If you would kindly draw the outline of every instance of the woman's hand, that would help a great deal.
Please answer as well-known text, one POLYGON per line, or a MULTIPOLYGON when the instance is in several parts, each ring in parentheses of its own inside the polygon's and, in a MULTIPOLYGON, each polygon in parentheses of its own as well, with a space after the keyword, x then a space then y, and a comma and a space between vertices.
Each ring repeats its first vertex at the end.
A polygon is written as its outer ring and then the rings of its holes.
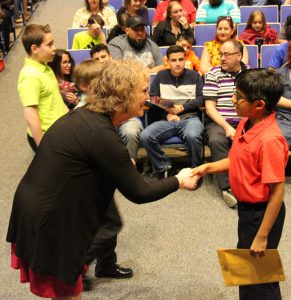
POLYGON ((176 176, 179 182, 179 188, 191 190, 194 190, 197 184, 199 178, 197 177, 199 176, 194 176, 191 168, 184 168, 186 169, 182 169, 176 176))
POLYGON ((189 25, 187 21, 186 17, 182 16, 179 20, 179 22, 185 30, 189 28, 189 25))
POLYGON ((265 251, 267 246, 267 237, 259 236, 257 235, 253 241, 250 249, 252 257, 253 256, 260 256, 260 257, 265 255, 265 251))
POLYGON ((70 92, 66 93, 66 98, 68 101, 69 102, 76 106, 78 103, 78 98, 74 93, 70 92))

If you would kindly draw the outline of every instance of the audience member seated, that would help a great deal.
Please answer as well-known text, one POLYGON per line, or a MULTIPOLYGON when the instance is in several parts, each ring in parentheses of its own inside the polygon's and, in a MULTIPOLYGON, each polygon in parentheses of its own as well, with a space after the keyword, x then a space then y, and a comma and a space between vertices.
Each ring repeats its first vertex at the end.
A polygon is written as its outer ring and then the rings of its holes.
MULTIPOLYGON (((199 166, 202 162, 203 132, 203 126, 199 118, 199 107, 203 106, 204 102, 202 91, 203 85, 203 81, 199 74, 195 71, 185 69, 185 50, 180 46, 174 45, 169 47, 166 52, 170 69, 160 71, 156 76, 150 88, 150 97, 154 96, 171 101, 174 104, 167 109, 161 109, 161 120, 151 124, 142 131, 140 137, 141 145, 146 149, 148 157, 152 165, 154 172, 153 176, 159 180, 173 174, 173 170, 170 160, 161 149, 161 144, 166 140, 174 136, 178 136, 184 140, 186 144, 191 167, 199 166)), ((197 188, 202 184, 200 180, 197 188)))
POLYGON ((279 69, 282 65, 286 63, 288 48, 288 43, 291 43, 291 25, 289 25, 286 29, 285 35, 286 35, 287 42, 280 45, 276 48, 269 62, 269 68, 274 69, 279 69))
POLYGON ((286 19, 285 23, 284 24, 281 28, 281 30, 279 38, 279 43, 285 43, 286 41, 286 29, 290 24, 291 26, 291 15, 289 15, 286 19))
POLYGON ((101 0, 85 0, 85 7, 81 8, 75 13, 72 26, 73 28, 86 27, 87 25, 88 19, 92 14, 97 15, 98 15, 102 18, 104 22, 104 26, 106 29, 113 28, 117 23, 117 21, 115 13, 108 6, 104 6, 101 0))
POLYGON ((145 24, 141 16, 132 16, 127 19, 127 26, 125 35, 119 36, 110 41, 108 45, 111 54, 114 59, 128 58, 129 59, 136 59, 142 63, 148 69, 150 73, 156 73, 163 68, 163 59, 162 54, 158 46, 151 39, 147 37, 145 29, 145 24))
POLYGON ((167 11, 167 16, 165 21, 159 22, 153 33, 152 39, 156 42, 158 46, 166 46, 175 45, 179 36, 182 34, 184 35, 188 35, 192 37, 194 36, 194 33, 183 13, 183 9, 180 3, 176 1, 172 1, 168 6, 167 11))
POLYGON ((99 61, 100 63, 104 63, 111 60, 112 59, 112 55, 111 55, 107 46, 108 45, 100 44, 99 45, 95 45, 90 51, 90 55, 92 59, 99 61))
POLYGON ((213 23, 217 23, 218 17, 223 16, 228 16, 232 17, 234 23, 240 23, 241 21, 241 17, 240 10, 235 2, 231 0, 210 0, 207 2, 203 2, 199 5, 196 16, 196 22, 201 24, 208 23, 206 24, 213 23))
POLYGON ((245 30, 243 32, 239 37, 239 39, 243 41, 245 44, 249 44, 258 45, 259 47, 264 44, 276 44, 278 43, 278 39, 277 32, 268 25, 265 18, 264 13, 260 10, 256 10, 251 13, 247 23, 246 26, 245 30))
MULTIPOLYGON (((135 165, 137 160, 137 155, 139 147, 139 137, 140 133, 143 129, 142 123, 139 118, 135 117, 131 118, 125 122, 121 123, 118 128, 118 132, 123 142, 126 146, 132 160, 135 165)), ((100 45, 96 45, 90 52, 92 59, 98 60, 99 62, 104 63, 112 60, 112 56, 107 46, 102 44, 100 45)))
POLYGON ((69 52, 65 50, 60 49, 56 51, 53 61, 48 63, 48 64, 53 70, 58 81, 59 86, 61 94, 66 105, 70 110, 74 108, 79 102, 80 96, 75 87, 74 83, 72 81, 72 76, 75 63, 69 52))
MULTIPOLYGON (((11 17, 12 17, 9 11, 10 10, 5 9, 5 6, 4 6, 1 1, 0 6, 0 30, 3 34, 4 50, 5 52, 9 52, 10 40, 10 33, 12 32, 13 28, 12 20, 11 17)), ((1 43, 1 39, 0 41, 1 43)))
MULTIPOLYGON (((124 58, 137 60, 147 68, 150 73, 156 73, 164 68, 162 54, 158 46, 150 39, 146 36, 145 25, 141 16, 132 16, 127 19, 127 26, 126 30, 127 34, 115 38, 109 43, 108 47, 114 59, 119 59, 124 58)), ((130 156, 135 164, 137 158, 137 154, 139 146, 139 136, 143 128, 142 124, 139 118, 131 118, 119 127, 119 134, 126 145, 129 151, 130 156)))
MULTIPOLYGON (((184 35, 180 35, 176 43, 176 45, 178 45, 184 48, 185 52, 185 68, 187 69, 194 70, 198 72, 200 71, 200 61, 193 50, 192 49, 192 44, 193 46, 195 40, 193 36, 184 35)), ((171 67, 170 66, 168 62, 167 56, 165 56, 164 59, 164 64, 167 69, 171 67)))
MULTIPOLYGON (((180 2, 183 8, 183 13, 191 27, 194 27, 196 18, 196 9, 191 0, 181 0, 177 2, 180 2)), ((167 7, 171 1, 178 1, 176 0, 167 0, 160 2, 156 8, 155 13, 153 19, 153 26, 157 25, 160 22, 165 20, 166 18, 167 7)))
MULTIPOLYGON (((231 17, 222 16, 218 18, 216 35, 213 40, 205 43, 201 58, 200 65, 200 71, 203 75, 208 72, 214 67, 221 65, 220 53, 220 49, 222 44, 233 39, 236 39, 236 35, 235 31, 234 24, 231 17)), ((246 65, 248 62, 248 52, 244 46, 243 52, 243 56, 242 60, 246 65)))
POLYGON ((287 63, 285 64, 276 71, 276 73, 280 74, 283 81, 284 90, 283 95, 280 99, 277 105, 276 112, 276 119, 279 126, 290 148, 291 146, 291 81, 290 77, 291 71, 291 45, 288 45, 287 63))
MULTIPOLYGON (((221 46, 219 54, 221 57, 221 66, 216 67, 206 74, 205 84, 203 90, 203 94, 205 98, 206 117, 205 124, 206 139, 211 151, 211 160, 215 162, 222 159, 227 158, 230 149, 237 125, 240 120, 237 115, 232 99, 233 93, 235 86, 235 76, 247 67, 241 62, 243 55, 243 47, 241 43, 235 40, 231 40, 226 42, 221 46)), ((228 173, 217 174, 217 178, 219 187, 222 192, 223 201, 230 207, 235 207, 237 202, 230 189, 228 173)))
POLYGON ((117 14, 117 18, 123 14, 123 13, 127 13, 131 16, 141 16, 143 19, 145 25, 150 25, 149 22, 149 16, 148 12, 147 7, 143 6, 144 5, 144 1, 140 0, 125 0, 124 2, 124 6, 123 6, 118 10, 117 14))
POLYGON ((109 35, 107 39, 107 43, 108 43, 114 38, 121 35, 126 34, 126 22, 128 18, 131 16, 127 13, 123 13, 117 17, 118 23, 118 24, 113 27, 110 31, 109 35))
POLYGON ((96 45, 103 43, 101 44, 106 44, 106 38, 103 32, 102 31, 103 25, 104 27, 104 22, 100 16, 98 15, 91 15, 88 20, 87 27, 88 29, 85 31, 79 32, 74 35, 73 43, 72 45, 72 49, 90 49, 96 45))

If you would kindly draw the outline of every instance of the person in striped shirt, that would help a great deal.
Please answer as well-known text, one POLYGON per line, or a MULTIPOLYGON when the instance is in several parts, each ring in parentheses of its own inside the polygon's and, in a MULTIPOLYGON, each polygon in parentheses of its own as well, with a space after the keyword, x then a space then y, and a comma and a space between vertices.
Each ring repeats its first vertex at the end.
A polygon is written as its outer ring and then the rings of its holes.
MULTIPOLYGON (((243 46, 239 41, 231 40, 223 44, 220 50, 221 64, 222 65, 214 68, 206 74, 205 84, 203 90, 203 94, 205 98, 205 106, 207 116, 205 122, 205 126, 206 138, 211 151, 211 156, 213 162, 227 157, 230 149, 235 132, 235 129, 240 119, 237 115, 235 108, 231 100, 235 86, 235 76, 248 67, 241 62, 243 55, 243 46)), ((237 202, 230 189, 228 173, 217 174, 218 185, 222 192, 223 199, 228 206, 232 208, 236 206, 237 202)))

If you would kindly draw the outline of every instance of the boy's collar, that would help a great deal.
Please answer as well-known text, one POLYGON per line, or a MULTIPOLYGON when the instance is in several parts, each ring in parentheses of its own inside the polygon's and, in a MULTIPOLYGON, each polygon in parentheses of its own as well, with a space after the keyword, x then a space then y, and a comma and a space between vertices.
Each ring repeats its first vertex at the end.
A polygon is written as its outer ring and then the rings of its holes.
MULTIPOLYGON (((265 118, 250 129, 244 134, 243 133, 240 139, 244 139, 247 143, 249 143, 260 133, 264 130, 266 129, 274 122, 275 118, 275 112, 273 112, 265 118)), ((246 118, 242 120, 243 124, 242 130, 246 129, 245 128, 245 126, 248 120, 248 118, 246 118)))
POLYGON ((41 63, 36 60, 35 60, 30 57, 26 57, 25 60, 25 64, 27 65, 31 65, 38 69, 39 71, 44 72, 47 68, 48 67, 47 64, 43 64, 41 63))

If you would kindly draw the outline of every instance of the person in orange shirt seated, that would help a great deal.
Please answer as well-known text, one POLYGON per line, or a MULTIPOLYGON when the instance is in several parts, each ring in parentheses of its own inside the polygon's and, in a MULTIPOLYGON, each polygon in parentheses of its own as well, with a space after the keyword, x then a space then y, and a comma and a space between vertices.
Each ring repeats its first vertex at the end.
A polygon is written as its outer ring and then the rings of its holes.
MULTIPOLYGON (((196 43, 194 37, 186 35, 180 35, 180 36, 177 41, 176 44, 184 48, 185 52, 186 52, 185 57, 186 62, 185 63, 185 68, 187 69, 194 70, 198 72, 200 71, 200 61, 193 50, 192 49, 192 45, 196 43)), ((164 64, 167 69, 171 68, 165 55, 163 59, 164 60, 164 64)))

